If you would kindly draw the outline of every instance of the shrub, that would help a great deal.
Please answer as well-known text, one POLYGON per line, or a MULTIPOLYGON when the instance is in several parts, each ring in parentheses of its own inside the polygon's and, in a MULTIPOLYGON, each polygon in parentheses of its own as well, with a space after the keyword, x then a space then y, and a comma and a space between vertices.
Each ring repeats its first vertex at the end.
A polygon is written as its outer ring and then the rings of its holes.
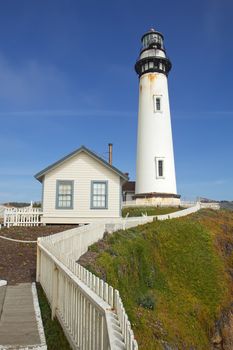
POLYGON ((138 302, 137 300, 138 305, 146 309, 154 310, 155 306, 155 299, 153 295, 148 293, 148 294, 142 296, 138 298, 138 302))

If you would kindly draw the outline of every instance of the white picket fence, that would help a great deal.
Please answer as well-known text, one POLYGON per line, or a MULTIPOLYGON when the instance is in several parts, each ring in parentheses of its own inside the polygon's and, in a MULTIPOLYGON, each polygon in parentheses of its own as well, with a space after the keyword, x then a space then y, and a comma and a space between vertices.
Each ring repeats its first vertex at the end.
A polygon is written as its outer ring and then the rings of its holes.
MULTIPOLYGON (((190 207, 195 206, 198 201, 196 200, 195 202, 194 200, 192 201, 181 200, 180 202, 180 206, 186 208, 190 207)), ((139 206, 135 199, 130 201, 124 201, 122 202, 122 206, 123 208, 128 207, 137 207, 139 206)), ((154 206, 150 203, 146 203, 142 205, 141 206, 144 207, 150 207, 154 206)), ((169 205, 161 203, 160 203, 159 207, 166 207, 169 205)))
MULTIPOLYGON (((201 202, 197 200, 195 201, 180 200, 180 206, 184 208, 188 208, 193 207, 198 203, 200 203, 202 208, 207 208, 216 210, 220 209, 220 204, 217 202, 201 202)), ((136 200, 131 200, 133 201, 126 201, 122 203, 122 207, 124 208, 129 207, 137 207, 138 205, 136 202, 136 200)), ((153 205, 149 204, 144 204, 143 207, 150 207, 153 205)), ((160 207, 165 207, 168 205, 160 205, 160 207)))
POLYGON ((138 346, 135 339, 118 291, 77 263, 78 258, 88 250, 88 246, 102 238, 105 232, 105 224, 93 224, 87 225, 50 236, 38 239, 37 266, 37 279, 41 284, 51 305, 52 313, 52 317, 57 316, 70 343, 73 349, 88 350, 115 350, 119 349, 130 350, 137 350, 138 346))
POLYGON ((10 227, 11 226, 37 226, 41 224, 41 217, 43 213, 41 209, 39 208, 34 208, 31 206, 27 206, 29 207, 19 208, 8 208, 4 210, 4 226, 10 227))
POLYGON ((38 239, 37 250, 37 281, 41 283, 51 306, 52 312, 52 317, 57 316, 66 335, 73 349, 86 350, 137 350, 138 346, 118 291, 101 279, 96 276, 76 262, 88 249, 89 246, 103 238, 105 232, 113 232, 119 229, 125 229, 157 220, 162 220, 180 217, 193 213, 200 209, 200 205, 198 202, 194 207, 168 214, 148 217, 146 216, 134 218, 123 218, 110 222, 94 223, 38 239))
POLYGON ((219 210, 220 208, 220 203, 216 202, 201 202, 201 208, 204 209, 208 209, 219 210))

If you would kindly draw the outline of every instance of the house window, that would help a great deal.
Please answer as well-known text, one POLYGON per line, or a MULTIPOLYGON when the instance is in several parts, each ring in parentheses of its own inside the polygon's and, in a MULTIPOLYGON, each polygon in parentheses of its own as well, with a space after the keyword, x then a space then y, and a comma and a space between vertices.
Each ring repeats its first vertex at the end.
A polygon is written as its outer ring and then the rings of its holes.
POLYGON ((162 111, 161 100, 161 96, 158 96, 154 95, 153 98, 154 112, 160 112, 162 111))
POLYGON ((156 178, 164 178, 164 159, 162 158, 156 158, 156 178))
POLYGON ((56 208, 59 209, 72 209, 73 207, 73 181, 63 180, 58 180, 57 183, 56 203, 56 208))
POLYGON ((107 181, 92 181, 91 186, 91 209, 107 209, 108 193, 108 185, 107 181))

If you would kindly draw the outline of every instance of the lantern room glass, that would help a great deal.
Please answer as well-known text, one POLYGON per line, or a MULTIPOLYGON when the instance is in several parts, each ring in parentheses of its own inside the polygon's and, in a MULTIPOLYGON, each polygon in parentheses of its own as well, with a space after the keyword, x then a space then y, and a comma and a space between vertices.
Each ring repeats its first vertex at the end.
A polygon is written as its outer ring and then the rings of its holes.
POLYGON ((161 36, 157 33, 150 33, 146 35, 145 35, 142 41, 142 45, 144 49, 145 48, 147 47, 152 43, 156 45, 157 43, 162 49, 163 47, 163 40, 161 36))

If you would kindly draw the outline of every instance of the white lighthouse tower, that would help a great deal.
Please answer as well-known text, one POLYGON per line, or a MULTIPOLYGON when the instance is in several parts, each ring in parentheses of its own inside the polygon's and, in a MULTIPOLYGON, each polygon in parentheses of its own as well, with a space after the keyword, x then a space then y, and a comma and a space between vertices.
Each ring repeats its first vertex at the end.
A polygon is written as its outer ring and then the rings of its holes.
POLYGON ((142 46, 139 57, 135 65, 135 69, 139 77, 139 100, 138 123, 137 154, 136 185, 135 197, 138 204, 167 205, 179 205, 180 201, 180 197, 177 192, 173 148, 172 134, 170 113, 168 87, 167 77, 171 68, 171 63, 166 54, 163 35, 153 29, 141 36, 142 46))

